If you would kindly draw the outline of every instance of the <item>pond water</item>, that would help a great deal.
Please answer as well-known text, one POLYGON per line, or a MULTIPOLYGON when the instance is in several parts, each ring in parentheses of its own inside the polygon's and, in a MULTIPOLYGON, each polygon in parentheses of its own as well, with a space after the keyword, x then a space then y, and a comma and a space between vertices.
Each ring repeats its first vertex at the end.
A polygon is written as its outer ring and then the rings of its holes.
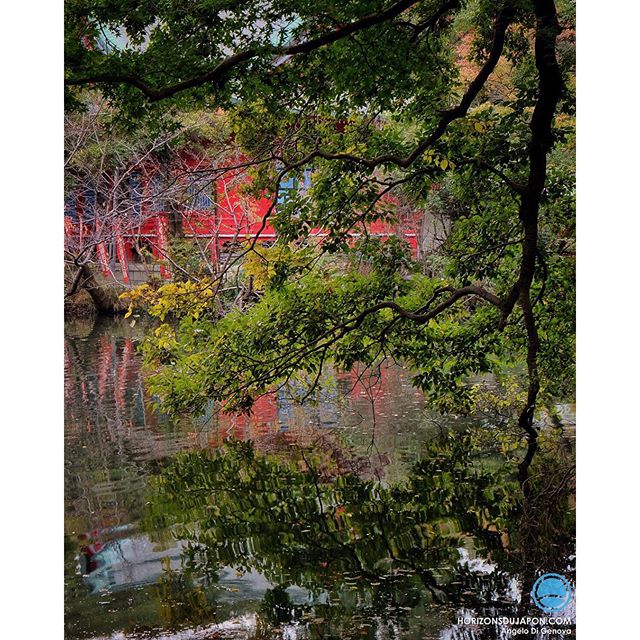
MULTIPOLYGON (((512 462, 523 453, 506 444, 481 457, 474 427, 493 428, 485 418, 443 417, 426 410, 423 396, 411 386, 411 373, 394 363, 374 372, 357 371, 332 376, 316 399, 300 407, 290 400, 296 389, 260 398, 251 416, 228 416, 212 410, 202 418, 172 421, 153 408, 141 371, 137 346, 144 336, 145 325, 131 326, 125 319, 69 321, 65 333, 65 620, 67 638, 313 639, 318 638, 408 639, 507 638, 514 625, 500 620, 469 624, 460 618, 546 615, 528 598, 532 584, 541 573, 553 571, 573 580, 573 533, 571 483, 574 432, 571 407, 563 406, 553 429, 554 469, 539 472, 552 483, 533 485, 535 495, 523 506, 512 462)), ((561 614, 569 623, 551 629, 575 636, 572 601, 561 614)), ((544 632, 552 628, 534 620, 519 628, 544 632)))

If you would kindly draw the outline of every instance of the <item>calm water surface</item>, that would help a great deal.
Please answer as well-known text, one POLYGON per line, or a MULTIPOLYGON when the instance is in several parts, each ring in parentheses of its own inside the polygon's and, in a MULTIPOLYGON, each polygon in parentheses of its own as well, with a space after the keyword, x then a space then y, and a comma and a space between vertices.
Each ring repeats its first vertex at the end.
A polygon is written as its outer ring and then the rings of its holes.
MULTIPOLYGON (((367 376, 357 371, 335 376, 315 401, 302 407, 290 401, 295 389, 260 399, 251 417, 218 415, 213 408, 207 416, 173 422, 151 408, 152 402, 144 386, 137 349, 145 329, 120 319, 68 322, 65 337, 65 574, 66 638, 312 639, 317 638, 438 639, 507 637, 507 625, 464 626, 456 622, 463 615, 540 615, 522 597, 537 570, 572 570, 571 543, 552 542, 543 566, 531 567, 531 576, 519 565, 504 533, 478 529, 493 514, 508 514, 510 484, 493 484, 499 463, 490 461, 481 474, 463 449, 465 428, 483 421, 441 416, 425 411, 423 396, 410 385, 411 374, 394 364, 367 376), (440 459, 432 442, 444 433, 454 433, 440 459), (229 450, 222 445, 229 441, 252 441, 253 453, 236 445, 229 450), (464 464, 450 462, 452 455, 466 456, 464 464)), ((553 511, 543 529, 536 527, 529 542, 541 550, 547 527, 555 538, 564 514, 553 511)), ((572 450, 571 412, 563 406, 564 448, 572 450)), ((573 616, 572 605, 562 614, 573 616)))

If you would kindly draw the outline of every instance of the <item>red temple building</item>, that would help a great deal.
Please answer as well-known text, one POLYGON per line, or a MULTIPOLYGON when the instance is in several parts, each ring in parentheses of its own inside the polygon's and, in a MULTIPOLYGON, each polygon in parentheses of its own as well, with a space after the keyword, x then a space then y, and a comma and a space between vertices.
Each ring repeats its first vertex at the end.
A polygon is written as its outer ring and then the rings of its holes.
MULTIPOLYGON (((247 183, 249 177, 230 170, 218 178, 192 182, 184 188, 185 197, 176 214, 175 205, 172 212, 163 195, 163 175, 155 165, 132 169, 120 186, 118 204, 104 205, 92 184, 69 191, 65 201, 65 238, 68 244, 80 249, 85 245, 94 245, 102 274, 125 284, 137 284, 149 277, 149 265, 139 268, 153 256, 152 271, 164 279, 171 279, 171 263, 166 261, 171 217, 179 216, 182 236, 196 240, 212 266, 219 265, 223 256, 238 250, 241 242, 258 237, 259 242, 267 246, 276 241, 277 232, 265 217, 271 204, 271 198, 249 198, 242 193, 242 185, 247 183)), ((425 250, 425 212, 411 212, 396 224, 379 221, 368 224, 369 235, 383 239, 393 236, 401 237, 409 243, 415 255, 420 256, 425 250)), ((278 202, 282 202, 288 190, 309 186, 311 171, 305 174, 304 184, 296 184, 293 179, 283 183, 278 202)), ((184 161, 188 172, 197 173, 202 167, 202 162, 189 155, 184 161)), ((320 239, 328 232, 318 227, 310 232, 320 239)), ((102 196, 103 202, 113 196, 102 196)))

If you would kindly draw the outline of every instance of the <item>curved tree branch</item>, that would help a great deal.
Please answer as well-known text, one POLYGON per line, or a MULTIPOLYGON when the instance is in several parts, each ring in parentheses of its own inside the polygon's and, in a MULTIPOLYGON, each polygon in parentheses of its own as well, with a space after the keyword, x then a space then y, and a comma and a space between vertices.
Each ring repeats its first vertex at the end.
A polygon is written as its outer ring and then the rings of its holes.
MULTIPOLYGON (((399 156, 392 154, 383 154, 367 159, 348 153, 316 150, 306 155, 298 164, 305 164, 316 158, 321 158, 327 160, 339 160, 352 162, 373 170, 379 165, 392 164, 402 168, 407 168, 417 160, 427 149, 435 144, 444 134, 448 126, 452 121, 465 117, 470 107, 496 66, 501 57, 504 48, 506 32, 513 17, 512 11, 506 8, 498 14, 495 21, 493 38, 489 56, 474 79, 470 84, 457 106, 442 112, 439 122, 431 133, 425 138, 406 156, 399 156)), ((512 187, 517 190, 517 186, 513 182, 512 187)))
POLYGON ((417 323, 424 323, 435 317, 450 307, 461 298, 469 296, 476 296, 482 298, 500 309, 501 301, 496 295, 477 285, 470 285, 457 289, 450 287, 439 289, 439 292, 446 291, 451 291, 451 296, 430 310, 423 312, 412 312, 405 309, 393 301, 388 301, 379 303, 363 311, 361 314, 351 321, 353 324, 347 328, 352 330, 358 327, 368 315, 384 309, 390 309, 395 312, 398 316, 411 320, 417 323))
MULTIPOLYGON (((320 36, 302 42, 280 47, 254 47, 240 51, 225 58, 211 70, 196 77, 161 88, 154 88, 138 75, 110 73, 98 74, 68 79, 64 82, 70 86, 79 86, 89 84, 124 84, 137 88, 153 103, 173 96, 181 92, 207 84, 221 85, 227 73, 242 63, 257 57, 262 54, 269 53, 277 57, 298 55, 308 53, 347 37, 354 33, 383 23, 393 19, 417 3, 419 0, 400 0, 383 11, 369 14, 320 36)), ((452 1, 446 4, 446 8, 453 8, 460 2, 452 1)), ((442 14, 442 9, 437 13, 439 18, 442 14)))

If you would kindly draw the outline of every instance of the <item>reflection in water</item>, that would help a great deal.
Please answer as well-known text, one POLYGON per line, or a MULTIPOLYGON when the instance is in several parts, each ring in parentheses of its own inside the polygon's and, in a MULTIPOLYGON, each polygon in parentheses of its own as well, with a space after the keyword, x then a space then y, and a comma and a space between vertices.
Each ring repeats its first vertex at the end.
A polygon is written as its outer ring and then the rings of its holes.
POLYGON ((68 638, 109 637, 116 631, 135 637, 179 637, 180 630, 190 630, 188 638, 505 638, 507 625, 468 626, 455 624, 464 615, 539 615, 528 600, 529 586, 541 572, 558 571, 573 581, 573 443, 552 429, 546 430, 530 471, 531 496, 525 503, 517 481, 517 463, 523 456, 517 440, 472 421, 426 414, 422 397, 410 385, 410 374, 395 365, 361 381, 359 371, 337 376, 313 402, 301 407, 291 401, 295 389, 262 399, 251 417, 211 414, 198 421, 173 422, 151 409, 140 372, 136 345, 143 331, 119 320, 94 326, 70 325, 65 342, 66 456, 66 621, 68 638))
MULTIPOLYGON (((232 565, 240 572, 258 571, 275 586, 264 602, 266 621, 276 623, 302 621, 309 637, 338 638, 423 637, 434 606, 475 607, 482 616, 514 616, 528 608, 527 592, 519 587, 530 581, 527 572, 533 569, 521 528, 524 512, 516 466, 503 457, 481 455, 473 434, 448 434, 430 441, 425 457, 416 464, 402 483, 388 485, 350 473, 330 474, 320 451, 301 448, 287 458, 257 454, 250 444, 236 442, 214 457, 201 452, 182 455, 157 478, 147 521, 151 531, 173 525, 175 536, 188 542, 184 553, 189 570, 215 582, 218 571, 232 565), (307 607, 297 606, 285 597, 288 586, 304 587, 309 593, 307 607)), ((566 549, 556 548, 555 557, 566 573, 566 549)), ((465 637, 464 629, 455 637, 465 637)))

